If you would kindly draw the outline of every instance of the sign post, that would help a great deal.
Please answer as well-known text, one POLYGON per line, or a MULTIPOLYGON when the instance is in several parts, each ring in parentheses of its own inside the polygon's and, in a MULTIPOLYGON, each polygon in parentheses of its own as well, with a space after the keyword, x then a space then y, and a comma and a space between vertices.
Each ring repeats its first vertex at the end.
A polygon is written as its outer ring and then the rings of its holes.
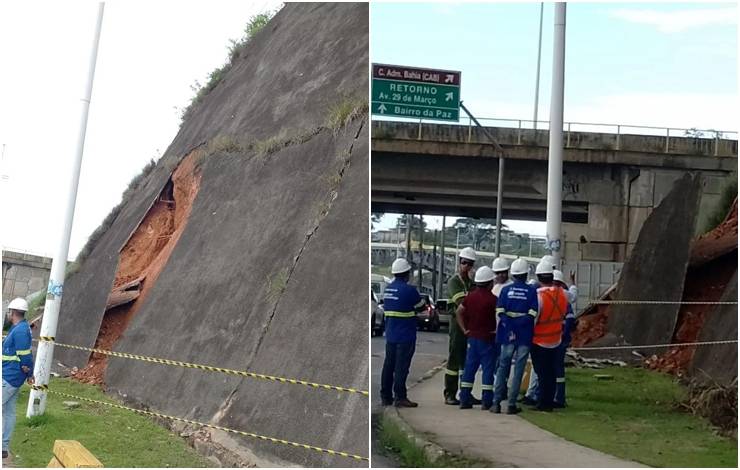
POLYGON ((381 64, 372 64, 372 82, 371 113, 377 115, 458 122, 460 105, 460 86, 461 72, 381 64))

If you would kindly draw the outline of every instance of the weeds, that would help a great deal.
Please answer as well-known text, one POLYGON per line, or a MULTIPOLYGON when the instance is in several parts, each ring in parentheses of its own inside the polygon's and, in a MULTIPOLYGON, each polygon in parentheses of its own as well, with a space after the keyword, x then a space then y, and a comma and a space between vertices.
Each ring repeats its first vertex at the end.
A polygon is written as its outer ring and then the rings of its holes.
POLYGON ((252 16, 245 27, 243 36, 238 40, 231 39, 228 51, 228 59, 223 65, 215 69, 209 74, 207 82, 204 85, 197 81, 191 87, 194 93, 194 95, 187 107, 182 112, 180 121, 184 121, 190 114, 195 106, 203 101, 206 96, 222 81, 233 65, 240 57, 247 45, 254 36, 265 27, 278 11, 279 9, 274 10, 252 16))
POLYGON ((717 204, 711 212, 705 223, 704 229, 704 233, 711 231, 724 221, 728 214, 738 193, 738 186, 737 175, 734 174, 729 176, 729 182, 725 184, 722 190, 717 204))
POLYGON ((367 97, 359 96, 346 96, 338 102, 329 107, 328 113, 325 126, 335 132, 346 126, 355 119, 359 117, 368 110, 368 104, 367 97))
POLYGON ((278 300, 285 289, 287 285, 288 277, 288 269, 283 269, 272 275, 267 277, 268 286, 267 291, 267 298, 270 303, 275 304, 278 300))

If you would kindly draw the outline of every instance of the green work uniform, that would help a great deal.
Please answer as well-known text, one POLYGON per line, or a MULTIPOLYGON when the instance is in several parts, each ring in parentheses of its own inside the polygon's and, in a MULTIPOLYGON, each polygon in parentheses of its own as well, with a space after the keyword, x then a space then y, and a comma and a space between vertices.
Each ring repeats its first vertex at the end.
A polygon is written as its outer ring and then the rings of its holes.
POLYGON ((448 295, 454 306, 449 323, 449 353, 445 373, 445 383, 444 396, 455 399, 457 394, 459 378, 461 377, 466 357, 466 338, 464 333, 460 328, 456 320, 456 309, 460 305, 471 288, 473 282, 469 279, 463 280, 459 273, 449 279, 447 287, 448 295))

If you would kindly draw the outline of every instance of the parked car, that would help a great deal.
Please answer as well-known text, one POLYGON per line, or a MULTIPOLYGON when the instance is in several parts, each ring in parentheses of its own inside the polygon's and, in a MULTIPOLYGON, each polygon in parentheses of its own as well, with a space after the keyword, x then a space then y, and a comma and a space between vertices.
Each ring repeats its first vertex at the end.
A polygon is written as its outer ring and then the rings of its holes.
POLYGON ((434 332, 438 331, 440 327, 440 320, 438 312, 429 294, 421 294, 422 299, 425 301, 425 309, 416 314, 418 328, 421 330, 425 329, 434 332))
POLYGON ((382 303, 385 289, 386 285, 389 283, 389 279, 379 274, 371 274, 371 286, 372 290, 376 293, 378 301, 382 303))
POLYGON ((371 335, 374 336, 382 336, 384 332, 384 311, 383 307, 379 301, 374 291, 371 289, 371 335))
POLYGON ((438 299, 436 303, 436 308, 438 312, 439 320, 441 325, 445 325, 449 326, 451 318, 451 313, 450 308, 454 308, 454 303, 450 303, 449 300, 445 298, 446 299, 438 299))

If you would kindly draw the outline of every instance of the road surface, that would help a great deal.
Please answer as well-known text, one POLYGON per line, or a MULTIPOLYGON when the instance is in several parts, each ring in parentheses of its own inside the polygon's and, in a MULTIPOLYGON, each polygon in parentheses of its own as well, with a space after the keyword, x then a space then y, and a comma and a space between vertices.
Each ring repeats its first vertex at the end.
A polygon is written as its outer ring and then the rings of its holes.
MULTIPOLYGON (((381 409, 379 392, 380 388, 380 376, 384 359, 385 337, 373 337, 371 343, 371 387, 372 449, 371 456, 373 468, 400 467, 400 462, 395 461, 392 457, 382 455, 378 450, 380 448, 379 437, 377 433, 377 423, 381 409)), ((448 343, 448 334, 444 327, 437 333, 423 332, 418 333, 416 350, 407 383, 411 384, 417 381, 429 370, 443 363, 447 359, 448 343)), ((409 399, 414 400, 413 388, 409 393, 409 399)), ((440 388, 439 395, 442 401, 442 392, 440 388)))

